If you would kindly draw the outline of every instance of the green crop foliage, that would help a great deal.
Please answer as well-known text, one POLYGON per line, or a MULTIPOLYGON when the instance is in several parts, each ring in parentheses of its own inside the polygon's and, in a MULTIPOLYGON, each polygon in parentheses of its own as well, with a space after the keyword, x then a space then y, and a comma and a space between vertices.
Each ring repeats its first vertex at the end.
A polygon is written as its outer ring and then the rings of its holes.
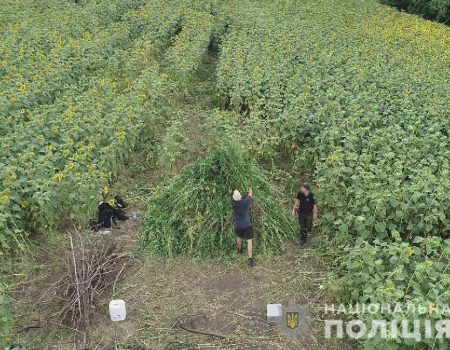
MULTIPOLYGON (((347 302, 401 302, 434 303, 448 302, 448 237, 450 233, 450 111, 450 28, 394 9, 373 0, 282 1, 230 0, 173 0, 159 1, 123 0, 74 2, 54 0, 6 0, 2 3, 0 47, 0 138, 0 250, 22 245, 25 232, 47 230, 57 226, 61 218, 82 222, 92 214, 103 187, 109 184, 140 142, 154 144, 160 136, 158 165, 169 174, 187 143, 182 129, 191 120, 166 120, 160 111, 169 109, 166 97, 186 91, 207 52, 218 55, 214 75, 219 96, 207 96, 224 104, 211 113, 204 129, 204 144, 224 144, 183 170, 179 176, 166 180, 149 199, 140 248, 148 253, 166 256, 182 254, 193 257, 228 258, 235 250, 231 197, 234 188, 245 191, 249 185, 256 191, 252 213, 257 250, 262 256, 280 252, 295 235, 295 224, 280 204, 280 196, 256 161, 288 160, 303 173, 311 173, 320 205, 319 231, 332 242, 332 253, 346 255, 336 260, 343 283, 341 299, 347 302), (227 142, 231 134, 241 145, 227 142)), ((405 1, 409 10, 444 21, 448 13, 448 0, 418 1, 405 1)), ((10 326, 9 299, 0 298, 0 335, 10 326)), ((364 348, 377 348, 383 339, 365 339, 364 348)), ((413 343, 390 344, 391 349, 414 348, 413 343)))
POLYGON ((231 196, 234 189, 238 189, 243 192, 252 185, 254 192, 254 201, 251 212, 257 252, 261 255, 268 255, 282 252, 285 244, 292 240, 295 234, 294 221, 288 216, 288 211, 280 206, 278 193, 269 183, 264 173, 240 147, 229 144, 213 150, 210 155, 187 167, 180 175, 159 188, 149 199, 144 224, 145 229, 141 244, 142 248, 150 253, 169 257, 181 254, 196 257, 221 258, 236 251, 233 215, 231 205, 231 196))
POLYGON ((186 136, 183 132, 183 127, 186 125, 178 120, 176 120, 170 124, 167 128, 166 133, 162 139, 159 146, 158 153, 157 167, 167 174, 171 173, 172 168, 175 164, 181 158, 182 153, 186 151, 186 136))
MULTIPOLYGON (((181 38, 195 38, 199 33, 191 35, 194 20, 203 13, 200 8, 196 11, 192 4, 184 1, 151 2, 114 0, 107 4, 95 1, 76 3, 48 0, 38 6, 31 1, 7 1, 0 17, 6 28, 0 39, 0 76, 2 87, 0 103, 0 116, 4 122, 0 126, 2 145, 0 152, 0 249, 22 246, 25 232, 47 230, 57 227, 62 218, 84 223, 93 213, 102 190, 120 170, 145 131, 145 139, 149 141, 158 126, 160 106, 164 106, 166 93, 173 91, 176 78, 162 72, 158 59, 166 50, 168 59, 181 48, 181 38), (25 17, 15 17, 16 11, 25 17), (173 49, 169 49, 175 36, 173 49)), ((209 41, 209 33, 200 45, 186 46, 175 60, 178 67, 186 67, 183 78, 196 68, 195 58, 199 60, 209 41), (192 52, 184 60, 194 67, 189 69, 183 59, 185 50, 192 52)), ((209 7, 205 5, 205 25, 209 23, 209 7)))
MULTIPOLYGON (((196 1, 191 3, 192 8, 183 12, 180 25, 182 29, 175 39, 173 44, 166 53, 167 64, 172 75, 180 82, 185 82, 198 67, 206 50, 210 42, 214 20, 206 3, 196 1)), ((189 2, 187 2, 183 10, 189 8, 189 2)))
POLYGON ((371 1, 351 1, 303 2, 287 1, 281 3, 243 2, 239 11, 230 21, 228 32, 224 35, 218 70, 218 87, 227 100, 227 107, 241 113, 243 130, 251 141, 248 146, 258 157, 278 157, 279 150, 289 154, 297 167, 316 170, 315 180, 323 214, 320 221, 322 230, 345 241, 357 237, 386 239, 392 230, 397 230, 407 237, 419 235, 447 235, 450 231, 450 132, 449 103, 450 29, 446 26, 423 20, 371 1))
MULTIPOLYGON (((348 305, 357 305, 368 303, 390 305, 393 309, 395 305, 413 305, 418 309, 423 307, 424 313, 419 315, 415 313, 395 314, 384 311, 380 309, 376 313, 366 314, 362 316, 366 321, 375 320, 383 320, 390 321, 394 319, 407 320, 412 324, 414 319, 427 319, 432 321, 433 328, 436 321, 448 318, 447 308, 450 297, 450 277, 448 273, 450 266, 450 241, 435 237, 423 238, 418 236, 413 244, 402 242, 397 231, 394 241, 389 243, 376 241, 372 244, 359 240, 354 247, 348 248, 345 256, 341 258, 344 275, 344 287, 340 293, 340 301, 348 305)), ((389 349, 400 349, 423 348, 446 349, 448 344, 442 340, 432 338, 419 341, 403 339, 400 343, 395 339, 382 339, 379 332, 376 337, 362 340, 363 349, 377 349, 381 344, 389 349)))
POLYGON ((7 338, 12 327, 13 321, 12 310, 11 299, 6 295, 7 286, 0 283, 0 346, 4 345, 7 338))
MULTIPOLYGON (((319 229, 331 242, 328 252, 337 256, 336 264, 342 277, 341 301, 350 303, 397 302, 424 304, 448 303, 448 236, 450 232, 450 122, 449 114, 450 29, 443 25, 424 20, 371 1, 325 1, 241 2, 235 14, 228 18, 228 28, 223 37, 217 73, 217 86, 225 100, 224 107, 239 114, 239 119, 218 113, 210 121, 221 130, 233 129, 237 125, 249 148, 258 159, 277 158, 282 153, 289 156, 294 166, 302 171, 314 172, 314 180, 320 208, 319 229)), ((446 349, 448 345, 435 339, 425 340, 419 344, 407 339, 391 340, 376 338, 362 340, 363 349, 409 349, 431 347, 446 349)), ((423 321, 428 315, 410 315, 423 321)), ((382 314, 373 319, 386 319, 382 314)))

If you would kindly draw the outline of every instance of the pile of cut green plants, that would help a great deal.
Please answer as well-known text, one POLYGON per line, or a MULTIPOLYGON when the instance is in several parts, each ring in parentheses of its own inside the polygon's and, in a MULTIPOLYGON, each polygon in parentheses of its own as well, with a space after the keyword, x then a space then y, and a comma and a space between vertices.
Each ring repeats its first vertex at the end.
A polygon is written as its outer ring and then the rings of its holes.
POLYGON ((282 207, 279 193, 270 183, 267 175, 239 145, 227 144, 214 149, 205 157, 184 168, 180 175, 163 183, 150 198, 144 220, 144 230, 141 241, 141 248, 150 254, 168 257, 184 255, 196 258, 221 258, 231 256, 236 250, 233 212, 231 206, 233 190, 237 189, 244 193, 252 186, 254 193, 254 200, 250 211, 255 241, 255 253, 261 256, 269 256, 283 251, 286 244, 295 238, 295 225, 287 209, 282 207))

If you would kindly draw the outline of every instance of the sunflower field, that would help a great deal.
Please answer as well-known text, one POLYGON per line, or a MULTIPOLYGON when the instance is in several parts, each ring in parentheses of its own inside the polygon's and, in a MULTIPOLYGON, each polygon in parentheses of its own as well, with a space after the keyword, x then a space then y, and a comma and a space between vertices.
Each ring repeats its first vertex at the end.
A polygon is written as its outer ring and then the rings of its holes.
POLYGON ((327 2, 322 5, 310 2, 298 3, 286 1, 282 6, 268 6, 250 16, 252 6, 243 11, 224 39, 218 70, 218 84, 230 107, 245 113, 244 122, 254 141, 250 145, 260 157, 271 157, 279 152, 286 152, 297 166, 315 169, 317 186, 321 194, 322 230, 346 239, 357 237, 386 239, 394 229, 406 236, 450 234, 450 169, 449 165, 450 149, 449 99, 450 31, 448 27, 405 15, 371 2, 327 2))
POLYGON ((120 0, 104 3, 93 1, 79 3, 46 1, 46 6, 28 1, 7 1, 6 10, 0 16, 5 26, 0 41, 0 77, 2 84, 0 113, 4 121, 0 127, 1 142, 0 159, 0 244, 3 248, 22 245, 22 233, 56 227, 66 217, 84 222, 94 212, 99 195, 107 190, 109 182, 122 167, 145 127, 146 139, 158 116, 158 107, 164 104, 164 93, 174 90, 175 77, 161 71, 157 58, 163 55, 167 56, 162 62, 169 62, 185 75, 195 67, 196 52, 209 43, 209 33, 203 38, 203 27, 182 32, 198 45, 183 46, 180 39, 166 52, 183 22, 191 23, 201 17, 206 29, 211 26, 211 20, 202 11, 203 4, 195 6, 187 2, 175 1, 166 3, 120 0))
MULTIPOLYGON (((154 167, 168 170, 149 196, 140 246, 142 251, 167 257, 181 254, 197 258, 227 258, 233 253, 234 241, 229 203, 233 188, 253 185, 263 198, 254 209, 262 256, 281 251, 295 236, 294 220, 286 215, 286 197, 275 183, 299 173, 310 178, 321 209, 317 226, 322 253, 332 258, 338 299, 347 303, 384 302, 412 302, 437 305, 448 303, 450 225, 450 29, 447 25, 428 21, 373 0, 261 0, 162 0, 59 1, 3 0, 0 15, 0 119, 0 253, 24 247, 30 234, 62 229, 63 224, 85 225, 94 214, 99 198, 108 191, 143 142, 162 151, 154 167), (194 103, 202 125, 191 125, 189 112, 170 111, 172 100, 185 104, 188 98, 215 102, 207 112, 194 103), (204 153, 182 169, 173 166, 187 152, 198 134, 197 148, 204 153), (209 91, 192 89, 200 69, 212 82, 209 91), (188 96, 194 91, 203 91, 204 96, 188 96)), ((389 349, 446 348, 447 344, 439 340, 414 344, 389 339, 389 349)), ((11 328, 10 301, 1 287, 1 337, 11 328)), ((363 349, 376 349, 385 339, 363 339, 363 349)), ((433 1, 442 21, 448 9, 433 1)))
MULTIPOLYGON (((414 302, 418 304, 434 305, 448 302, 448 294, 443 283, 448 280, 448 248, 450 232, 450 65, 450 30, 447 26, 429 22, 370 1, 284 2, 274 4, 263 2, 242 4, 241 11, 232 19, 224 38, 217 71, 217 84, 224 98, 224 108, 240 114, 240 128, 255 156, 265 162, 283 155, 288 157, 294 166, 313 174, 321 211, 319 226, 325 240, 323 249, 334 256, 342 290, 341 301, 349 303, 386 302, 414 302), (409 252, 406 260, 396 258, 403 251, 409 252)), ((386 343, 386 339, 378 337, 364 340, 364 349, 371 349, 386 343)), ((389 339, 391 349, 415 348, 417 344, 389 339)), ((446 344, 434 339, 430 342, 424 341, 420 344, 444 349, 446 344)))

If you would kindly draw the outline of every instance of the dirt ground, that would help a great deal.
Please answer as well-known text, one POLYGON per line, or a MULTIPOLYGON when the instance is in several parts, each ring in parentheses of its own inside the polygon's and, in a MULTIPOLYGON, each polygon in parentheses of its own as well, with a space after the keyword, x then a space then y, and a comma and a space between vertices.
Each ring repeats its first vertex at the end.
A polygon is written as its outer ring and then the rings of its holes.
MULTIPOLYGON (((102 296, 96 307, 90 335, 59 324, 54 314, 57 309, 54 304, 55 292, 49 289, 58 274, 60 256, 47 254, 37 259, 54 261, 55 270, 35 267, 33 283, 26 284, 16 295, 18 317, 16 327, 19 332, 16 341, 27 349, 112 349, 116 346, 120 349, 270 349, 348 349, 348 346, 324 339, 324 327, 321 314, 324 304, 333 300, 333 296, 327 286, 327 272, 320 268, 313 249, 300 247, 295 242, 289 251, 265 261, 257 261, 257 266, 252 269, 247 266, 246 256, 236 254, 236 259, 228 262, 196 261, 181 257, 169 260, 137 257, 130 259, 121 280, 110 294, 102 296), (307 334, 287 333, 266 322, 266 306, 269 302, 305 307, 308 318, 299 322, 308 323, 307 334), (127 307, 127 320, 114 325, 109 319, 108 303, 113 298, 125 299, 127 307), (26 313, 31 307, 32 313, 26 313)), ((140 221, 131 220, 121 224, 112 234, 125 243, 125 250, 133 253, 140 228, 140 221)), ((139 211, 142 209, 134 207, 129 211, 139 211)), ((111 239, 106 235, 99 239, 111 239)))
MULTIPOLYGON (((313 272, 306 262, 308 258, 306 254, 301 258, 288 254, 264 263, 260 262, 256 268, 251 270, 245 266, 245 258, 238 258, 234 264, 227 265, 216 263, 194 263, 180 259, 164 262, 155 260, 136 264, 132 273, 126 279, 118 295, 127 301, 129 316, 128 321, 120 325, 120 338, 126 346, 159 349, 201 349, 212 348, 235 349, 286 349, 324 349, 323 336, 323 326, 318 322, 314 322, 309 336, 289 341, 279 332, 277 328, 266 323, 266 303, 294 304, 307 306, 312 318, 318 317, 317 309, 322 305, 316 305, 315 300, 323 302, 324 296, 317 283, 320 278, 320 272, 313 272), (181 329, 183 326, 192 330, 216 334, 222 337, 199 335, 181 329), (298 275, 305 276, 299 280, 298 275)), ((98 330, 98 338, 102 344, 113 337, 109 320, 104 320, 98 330)))

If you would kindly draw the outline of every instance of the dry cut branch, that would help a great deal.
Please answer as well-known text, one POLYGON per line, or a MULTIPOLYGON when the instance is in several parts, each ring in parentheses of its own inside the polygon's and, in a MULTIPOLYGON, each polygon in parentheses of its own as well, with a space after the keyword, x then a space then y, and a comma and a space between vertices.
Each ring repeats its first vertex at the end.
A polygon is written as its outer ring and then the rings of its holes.
POLYGON ((65 259, 67 274, 60 280, 58 288, 63 301, 62 306, 58 314, 61 322, 76 325, 82 325, 85 329, 89 329, 91 315, 96 301, 103 292, 117 282, 120 277, 124 267, 124 262, 126 254, 121 254, 121 248, 114 239, 96 241, 77 235, 77 240, 74 244, 74 238, 70 235, 70 245, 71 251, 65 259))

